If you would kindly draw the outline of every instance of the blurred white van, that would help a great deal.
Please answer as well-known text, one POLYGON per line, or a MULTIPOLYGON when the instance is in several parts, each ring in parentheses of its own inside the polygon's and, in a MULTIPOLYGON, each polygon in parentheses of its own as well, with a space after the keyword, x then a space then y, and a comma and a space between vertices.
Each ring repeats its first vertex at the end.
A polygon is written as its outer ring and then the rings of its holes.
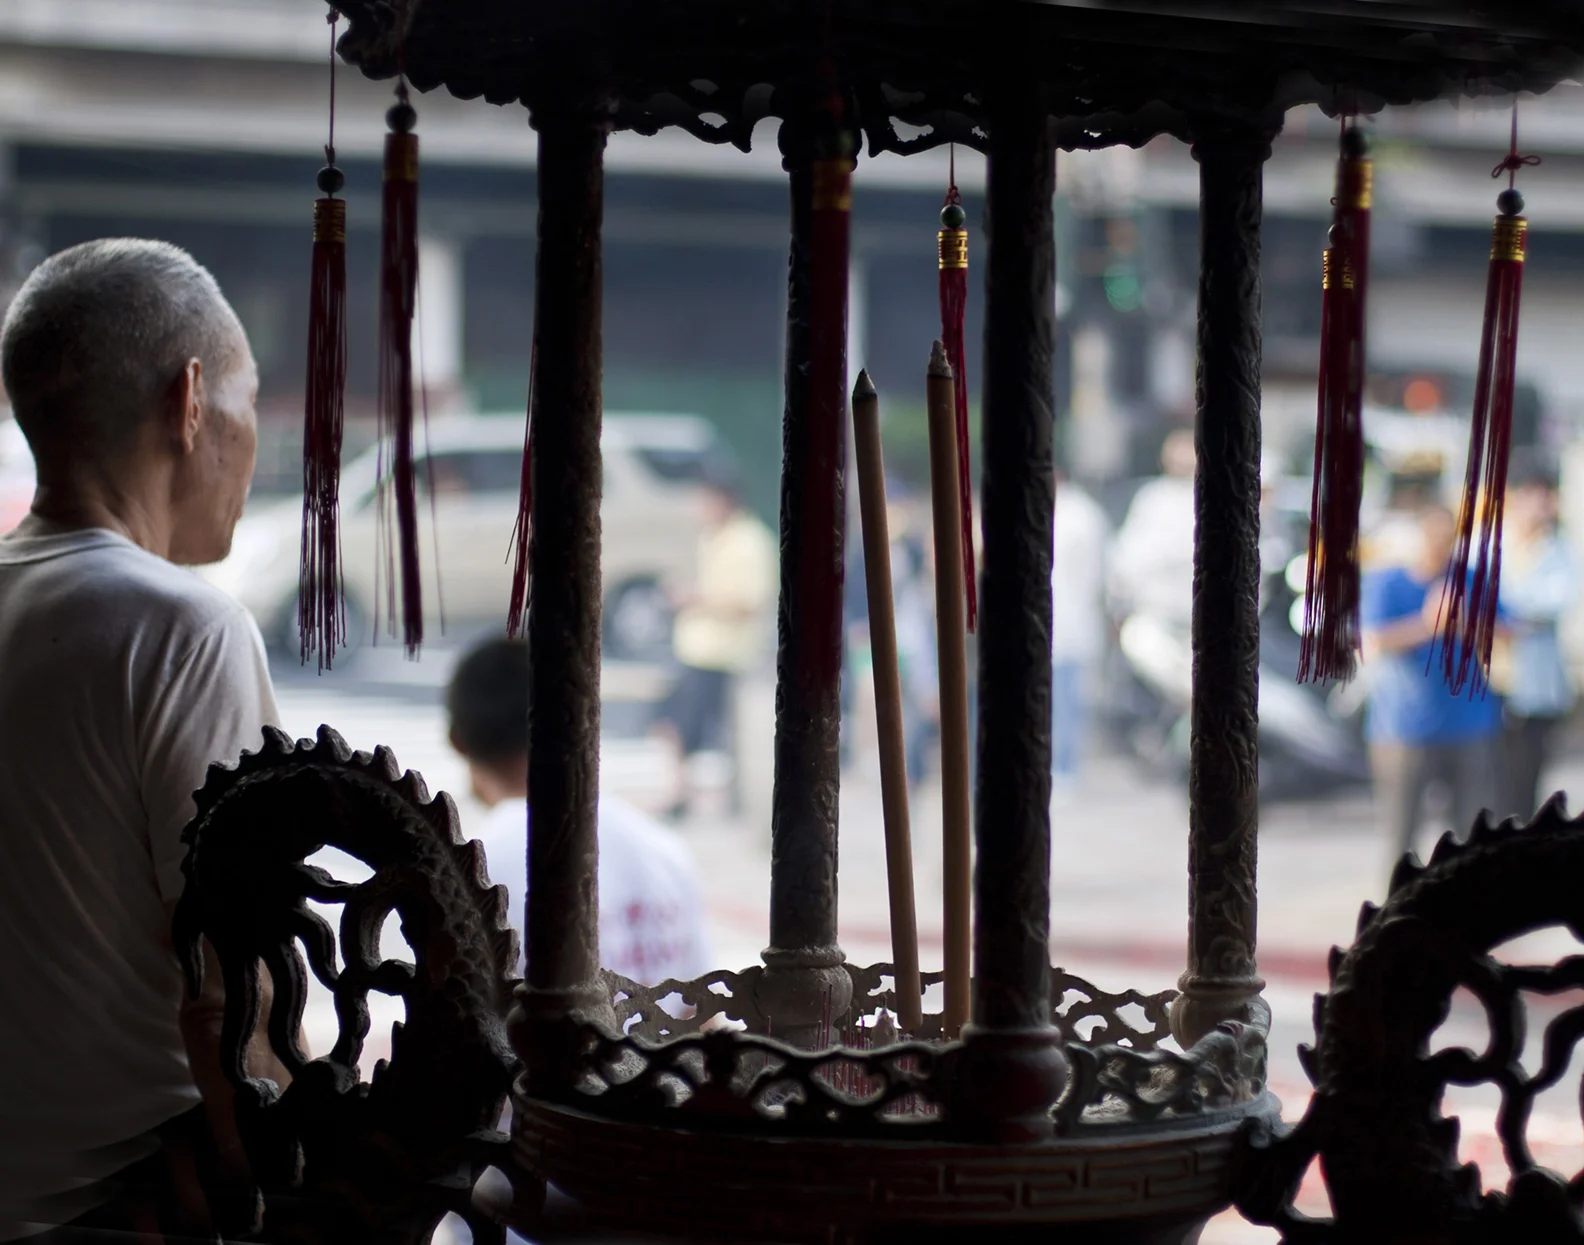
MULTIPOLYGON (((693 416, 609 414, 603 420, 604 490, 602 504, 605 654, 613 660, 653 661, 669 655, 671 621, 667 586, 691 579, 700 526, 698 487, 709 472, 730 466, 726 450, 707 421, 693 416)), ((450 416, 434 420, 417 436, 420 543, 427 634, 438 634, 442 608, 447 626, 505 625, 512 572, 512 536, 517 512, 522 456, 523 416, 450 416)), ((293 653, 299 648, 296 617, 301 526, 301 499, 262 500, 242 518, 228 558, 200 572, 252 611, 271 646, 293 653)), ((349 645, 372 636, 376 606, 377 446, 344 465, 341 482, 343 573, 347 600, 349 645)))

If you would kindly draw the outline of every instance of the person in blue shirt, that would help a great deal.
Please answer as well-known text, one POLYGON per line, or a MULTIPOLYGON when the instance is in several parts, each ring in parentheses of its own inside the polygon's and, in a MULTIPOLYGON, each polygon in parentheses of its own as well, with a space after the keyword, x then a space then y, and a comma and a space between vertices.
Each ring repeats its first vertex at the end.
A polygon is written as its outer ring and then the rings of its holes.
POLYGON ((1538 459, 1515 460, 1509 480, 1502 548, 1501 606, 1510 632, 1493 660, 1492 682, 1504 695, 1501 798, 1498 812, 1531 817, 1542 799, 1540 784, 1558 729, 1574 707, 1575 689, 1561 650, 1557 624, 1579 595, 1578 571, 1573 552, 1557 531, 1558 494, 1556 477, 1547 465, 1538 459))
POLYGON ((1422 816, 1425 795, 1433 783, 1442 783, 1451 791, 1451 824, 1461 833, 1468 832, 1480 810, 1496 805, 1496 756, 1501 726, 1500 698, 1479 689, 1454 695, 1444 682, 1436 625, 1444 581, 1455 543, 1455 519, 1447 509, 1433 505, 1421 512, 1421 548, 1407 565, 1385 567, 1365 575, 1361 595, 1362 640, 1370 679, 1365 725, 1373 775, 1376 805, 1383 830, 1402 853, 1410 850, 1422 816))

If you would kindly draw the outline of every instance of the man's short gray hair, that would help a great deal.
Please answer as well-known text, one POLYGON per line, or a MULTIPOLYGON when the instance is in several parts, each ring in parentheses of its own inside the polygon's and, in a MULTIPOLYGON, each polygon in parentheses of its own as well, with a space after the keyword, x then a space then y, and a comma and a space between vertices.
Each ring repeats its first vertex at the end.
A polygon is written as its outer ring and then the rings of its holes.
POLYGON ((0 375, 20 429, 34 448, 66 442, 87 453, 117 449, 155 410, 190 358, 197 358, 211 384, 235 365, 246 344, 239 322, 212 275, 184 250, 164 242, 127 237, 90 241, 56 253, 33 270, 13 300, 0 331, 0 375))

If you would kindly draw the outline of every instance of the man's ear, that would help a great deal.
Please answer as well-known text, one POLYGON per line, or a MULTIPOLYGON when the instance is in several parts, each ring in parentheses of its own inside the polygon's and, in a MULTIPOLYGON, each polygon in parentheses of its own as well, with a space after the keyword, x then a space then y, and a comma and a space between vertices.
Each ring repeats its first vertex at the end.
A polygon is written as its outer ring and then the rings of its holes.
POLYGON ((175 412, 180 418, 175 430, 184 453, 190 454, 194 452, 203 412, 203 382, 201 361, 194 356, 186 362, 173 387, 173 396, 175 412))

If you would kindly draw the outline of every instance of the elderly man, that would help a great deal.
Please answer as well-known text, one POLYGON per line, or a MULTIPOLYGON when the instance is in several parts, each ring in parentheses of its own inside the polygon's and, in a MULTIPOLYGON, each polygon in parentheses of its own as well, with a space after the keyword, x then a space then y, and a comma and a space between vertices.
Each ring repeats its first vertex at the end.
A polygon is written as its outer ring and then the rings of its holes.
MULTIPOLYGON (((224 1199, 213 1195, 244 1172, 217 1056, 220 998, 186 1001, 169 937, 170 912, 182 887, 180 834, 209 765, 256 746, 277 713, 258 630, 241 608, 184 568, 224 557, 248 491, 256 447, 256 368, 240 323, 209 272, 167 243, 113 238, 71 247, 38 266, 15 297, 0 333, 0 375, 37 464, 37 488, 31 511, 0 549, 0 1240, 72 1241, 211 1234, 224 1199)), ((283 1071, 256 1056, 251 1067, 284 1083, 283 1071)))

